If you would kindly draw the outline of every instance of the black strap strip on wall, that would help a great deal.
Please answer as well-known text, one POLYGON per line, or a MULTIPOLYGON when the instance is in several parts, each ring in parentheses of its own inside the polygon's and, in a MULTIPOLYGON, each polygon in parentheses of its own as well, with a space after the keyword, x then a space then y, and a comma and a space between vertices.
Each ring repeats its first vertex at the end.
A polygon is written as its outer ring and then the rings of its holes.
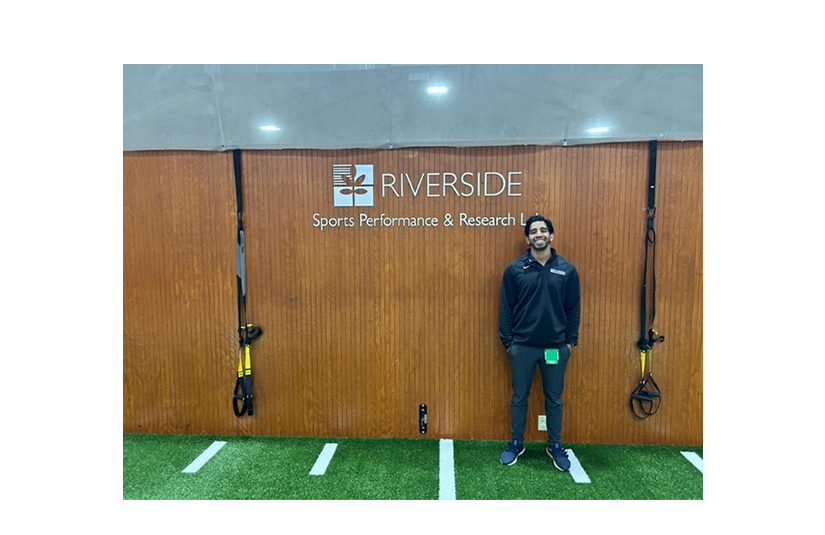
POLYGON ((640 350, 646 350, 652 347, 649 331, 655 318, 655 295, 656 289, 655 266, 655 252, 656 238, 654 226, 655 210, 655 191, 657 140, 649 142, 648 178, 647 225, 645 239, 645 250, 641 296, 640 317, 640 334, 638 343, 640 350), (648 318, 647 310, 648 298, 648 288, 647 284, 648 278, 649 251, 652 251, 650 310, 650 317, 648 318))
POLYGON ((237 377, 233 394, 233 412, 238 417, 245 415, 253 415, 251 353, 250 347, 252 341, 262 334, 262 329, 247 321, 246 277, 245 266, 245 237, 243 227, 241 165, 240 150, 236 149, 233 152, 233 163, 236 195, 237 215, 236 256, 236 277, 238 297, 238 337, 239 345, 238 356, 237 377))
POLYGON ((655 196, 657 141, 653 140, 649 144, 648 169, 647 222, 645 234, 645 249, 642 286, 640 298, 640 332, 637 344, 640 352, 641 376, 639 384, 633 391, 630 398, 630 406, 633 413, 636 417, 643 419, 654 414, 659 408, 661 401, 661 390, 653 378, 652 371, 652 352, 654 344, 664 342, 664 336, 660 336, 653 326, 655 319, 656 283, 655 261, 656 257, 656 237, 654 225, 656 208, 655 203, 655 196), (651 282, 650 293, 648 298, 648 266, 649 262, 651 270, 650 277, 651 282), (644 374, 646 360, 648 365, 648 374, 644 374), (648 300, 650 304, 648 317, 648 300))

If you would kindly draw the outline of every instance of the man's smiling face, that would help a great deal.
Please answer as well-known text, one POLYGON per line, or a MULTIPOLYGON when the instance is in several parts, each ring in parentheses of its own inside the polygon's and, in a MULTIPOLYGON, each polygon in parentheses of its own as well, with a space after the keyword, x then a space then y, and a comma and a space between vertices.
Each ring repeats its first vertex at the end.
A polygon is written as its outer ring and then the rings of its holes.
POLYGON ((549 231, 547 225, 544 221, 536 221, 531 224, 526 240, 528 244, 533 250, 542 251, 548 247, 552 239, 552 235, 549 231))

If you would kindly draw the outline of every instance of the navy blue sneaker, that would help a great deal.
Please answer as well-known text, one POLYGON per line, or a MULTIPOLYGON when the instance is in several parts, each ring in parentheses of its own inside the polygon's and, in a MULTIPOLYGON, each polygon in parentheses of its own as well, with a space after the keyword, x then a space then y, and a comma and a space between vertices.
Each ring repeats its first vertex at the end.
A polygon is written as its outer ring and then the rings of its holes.
POLYGON ((507 466, 515 464, 519 456, 524 453, 525 449, 524 444, 514 440, 515 441, 508 442, 506 448, 502 453, 500 457, 501 463, 507 466))
POLYGON ((556 468, 562 471, 569 471, 571 464, 566 451, 559 443, 552 443, 547 446, 546 450, 547 454, 551 457, 556 468))

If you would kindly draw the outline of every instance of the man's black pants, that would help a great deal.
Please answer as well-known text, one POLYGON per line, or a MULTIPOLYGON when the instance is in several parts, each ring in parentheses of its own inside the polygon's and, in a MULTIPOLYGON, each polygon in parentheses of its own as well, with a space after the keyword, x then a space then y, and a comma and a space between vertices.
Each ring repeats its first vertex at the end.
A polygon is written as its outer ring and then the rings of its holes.
POLYGON ((551 365, 545 364, 544 348, 537 348, 513 343, 508 352, 511 370, 511 381, 513 392, 510 405, 511 421, 511 440, 523 442, 527 411, 529 393, 537 363, 541 374, 547 424, 547 434, 549 442, 561 442, 561 432, 563 404, 561 398, 563 390, 565 369, 570 356, 570 350, 566 345, 558 349, 559 357, 559 364, 551 365))

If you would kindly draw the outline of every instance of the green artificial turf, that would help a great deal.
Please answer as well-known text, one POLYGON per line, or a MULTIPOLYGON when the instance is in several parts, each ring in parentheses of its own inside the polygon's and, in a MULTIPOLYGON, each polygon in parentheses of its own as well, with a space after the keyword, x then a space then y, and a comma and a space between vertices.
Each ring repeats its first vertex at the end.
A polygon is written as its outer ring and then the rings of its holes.
MULTIPOLYGON (((439 440, 427 439, 306 438, 300 437, 223 437, 192 435, 158 435, 124 434, 123 499, 439 499, 439 440), (325 444, 337 443, 338 447, 325 475, 310 477, 309 472, 325 444), (226 445, 196 473, 180 472, 216 440, 227 441, 226 445)), ((544 452, 544 443, 527 443, 527 450, 513 466, 505 467, 497 460, 505 442, 456 440, 454 444, 456 498, 481 500, 496 499, 702 499, 703 475, 681 455, 680 451, 693 451, 702 456, 702 447, 614 445, 569 443, 566 447, 573 450, 591 480, 589 484, 575 483, 570 474, 558 471, 544 452)))
POLYGON ((702 474, 681 455, 680 451, 695 451, 701 456, 702 447, 655 446, 567 443, 565 447, 572 450, 592 482, 587 484, 576 483, 570 475, 557 470, 544 450, 546 444, 542 442, 527 442, 525 451, 514 465, 506 467, 498 463, 498 455, 503 448, 503 443, 461 441, 456 443, 455 454, 457 499, 534 499, 549 500, 572 499, 579 500, 596 499, 600 500, 619 499, 702 499, 702 474))

